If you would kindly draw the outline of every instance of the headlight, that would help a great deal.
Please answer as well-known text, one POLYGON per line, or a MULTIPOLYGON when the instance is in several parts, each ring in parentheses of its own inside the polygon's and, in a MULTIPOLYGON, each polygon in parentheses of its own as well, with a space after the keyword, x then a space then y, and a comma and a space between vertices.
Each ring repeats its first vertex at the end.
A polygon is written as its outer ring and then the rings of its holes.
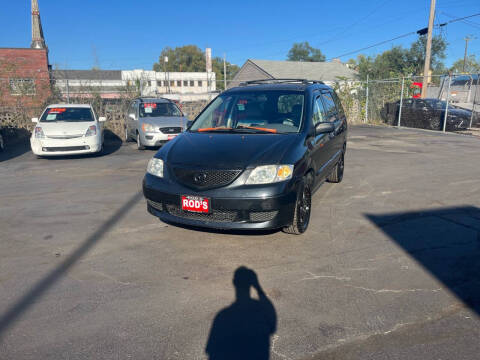
POLYGON ((164 164, 163 160, 156 158, 152 158, 148 163, 147 167, 147 171, 148 173, 158 177, 163 177, 163 170, 164 164))
POLYGON ((96 135, 97 129, 95 125, 91 125, 87 130, 85 135, 86 137, 91 136, 92 136, 96 135))
POLYGON ((251 172, 245 184, 263 184, 279 182, 291 179, 293 173, 294 165, 266 165, 257 167, 251 172))
POLYGON ((156 130, 156 128, 151 124, 147 123, 143 123, 142 126, 143 133, 144 132, 155 132, 156 130))
POLYGON ((45 136, 43 132, 43 129, 41 127, 37 126, 34 131, 35 131, 35 138, 43 138, 41 139, 45 138, 45 136))

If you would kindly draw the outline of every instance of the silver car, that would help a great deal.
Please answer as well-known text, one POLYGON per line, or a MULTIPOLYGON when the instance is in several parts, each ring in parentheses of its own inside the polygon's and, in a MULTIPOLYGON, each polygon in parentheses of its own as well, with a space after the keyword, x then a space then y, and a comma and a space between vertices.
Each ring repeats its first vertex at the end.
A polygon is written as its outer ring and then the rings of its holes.
POLYGON ((182 112, 174 102, 168 99, 162 98, 145 98, 143 97, 133 100, 128 109, 125 121, 125 141, 136 140, 138 149, 143 150, 146 146, 151 147, 157 147, 164 144, 185 130, 188 120, 182 112))

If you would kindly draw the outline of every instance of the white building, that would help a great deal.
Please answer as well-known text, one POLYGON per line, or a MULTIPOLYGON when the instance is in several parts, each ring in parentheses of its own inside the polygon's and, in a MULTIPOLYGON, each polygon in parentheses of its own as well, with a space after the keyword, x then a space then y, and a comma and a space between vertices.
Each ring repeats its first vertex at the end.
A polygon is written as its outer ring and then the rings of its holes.
POLYGON ((132 86, 136 84, 141 88, 142 96, 160 96, 184 101, 207 100, 211 98, 211 93, 216 91, 216 76, 214 72, 158 72, 138 69, 134 70, 122 71, 122 78, 128 85, 132 86))
POLYGON ((53 76, 57 88, 64 97, 88 97, 97 94, 106 99, 113 99, 118 98, 130 88, 134 87, 140 90, 142 96, 160 96, 184 102, 202 100, 209 100, 216 96, 216 77, 214 72, 158 72, 138 69, 140 70, 53 70, 53 76))

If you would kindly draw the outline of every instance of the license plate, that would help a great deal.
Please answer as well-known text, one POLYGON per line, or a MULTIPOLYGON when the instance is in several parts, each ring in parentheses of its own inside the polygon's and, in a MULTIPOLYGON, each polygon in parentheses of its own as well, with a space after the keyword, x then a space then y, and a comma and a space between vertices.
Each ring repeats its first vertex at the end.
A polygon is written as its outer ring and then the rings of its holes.
POLYGON ((182 210, 187 211, 204 213, 208 213, 210 210, 210 200, 207 198, 192 196, 182 196, 181 199, 182 205, 181 203, 182 209, 182 210))

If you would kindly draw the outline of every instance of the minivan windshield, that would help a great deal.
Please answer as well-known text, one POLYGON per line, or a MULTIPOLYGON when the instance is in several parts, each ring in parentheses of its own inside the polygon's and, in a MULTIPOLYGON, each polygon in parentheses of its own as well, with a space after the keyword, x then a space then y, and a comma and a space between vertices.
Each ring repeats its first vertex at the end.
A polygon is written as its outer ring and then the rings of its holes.
POLYGON ((144 103, 140 103, 139 112, 141 118, 156 117, 177 116, 182 116, 181 112, 175 104, 167 102, 146 102, 144 103))
POLYGON ((295 133, 299 132, 302 123, 304 104, 304 97, 303 93, 296 91, 268 90, 270 91, 248 91, 233 93, 228 93, 218 96, 193 123, 189 130, 193 132, 237 132, 260 133, 295 133))
POLYGON ((94 117, 90 108, 80 107, 52 107, 46 109, 41 118, 39 122, 87 122, 94 121, 94 117))

